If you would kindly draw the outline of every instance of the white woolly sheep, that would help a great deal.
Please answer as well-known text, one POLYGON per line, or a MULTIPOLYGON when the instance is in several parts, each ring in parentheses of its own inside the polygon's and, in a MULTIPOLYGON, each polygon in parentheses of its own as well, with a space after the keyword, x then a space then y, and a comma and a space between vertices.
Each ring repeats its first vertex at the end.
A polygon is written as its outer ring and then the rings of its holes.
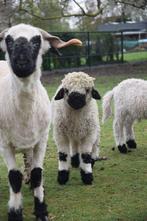
POLYGON ((99 151, 100 129, 99 124, 99 120, 97 104, 95 99, 100 99, 100 95, 94 88, 94 79, 87 74, 82 72, 73 72, 66 75, 61 84, 55 95, 54 99, 52 101, 52 118, 54 139, 58 149, 59 158, 58 173, 58 179, 59 184, 64 184, 68 181, 69 177, 70 161, 73 167, 80 167, 81 171, 81 177, 84 184, 92 184, 93 177, 92 172, 92 165, 98 157, 99 151))
POLYGON ((47 207, 44 201, 44 193, 42 177, 42 169, 47 143, 50 119, 50 102, 46 91, 40 81, 41 72, 42 54, 51 47, 59 48, 67 46, 71 44, 80 44, 80 41, 76 40, 76 39, 65 42, 55 36, 53 36, 42 30, 32 26, 23 24, 19 24, 8 29, 0 33, 1 47, 6 53, 6 59, 9 65, 10 71, 11 73, 0 79, 0 151, 7 165, 9 174, 10 194, 9 204, 8 221, 23 221, 21 197, 22 174, 17 167, 15 157, 15 153, 18 151, 24 152, 33 150, 31 174, 31 187, 34 192, 34 213, 38 221, 48 221, 47 215, 48 217, 47 207))
POLYGON ((111 107, 111 103, 112 97, 114 100, 114 115, 113 128, 116 145, 121 153, 127 153, 128 151, 127 147, 133 149, 131 148, 136 148, 135 135, 134 136, 133 125, 134 121, 137 120, 146 119, 147 117, 147 81, 139 79, 128 79, 123 81, 115 87, 110 91, 105 94, 103 98, 103 121, 104 123, 106 119, 111 116, 112 112, 111 107))

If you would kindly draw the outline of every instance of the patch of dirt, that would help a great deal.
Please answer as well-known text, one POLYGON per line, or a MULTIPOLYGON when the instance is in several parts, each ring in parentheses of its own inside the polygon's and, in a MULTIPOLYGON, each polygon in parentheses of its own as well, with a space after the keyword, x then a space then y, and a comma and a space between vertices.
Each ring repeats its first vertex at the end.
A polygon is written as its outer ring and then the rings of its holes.
POLYGON ((54 77, 63 76, 68 73, 70 72, 77 71, 83 71, 89 74, 94 76, 97 75, 120 75, 124 74, 129 75, 133 75, 137 74, 137 75, 145 73, 147 73, 147 61, 145 62, 126 63, 115 64, 105 65, 86 67, 75 68, 69 69, 64 69, 48 71, 44 71, 42 77, 42 81, 46 83, 51 83, 54 78, 54 77))

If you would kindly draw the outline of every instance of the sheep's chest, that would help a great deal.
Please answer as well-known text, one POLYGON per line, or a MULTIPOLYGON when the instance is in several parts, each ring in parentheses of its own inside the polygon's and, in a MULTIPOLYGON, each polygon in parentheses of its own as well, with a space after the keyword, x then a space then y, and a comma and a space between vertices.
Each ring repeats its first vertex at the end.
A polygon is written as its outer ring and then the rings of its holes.
POLYGON ((49 116, 48 109, 43 105, 42 107, 39 103, 31 104, 24 102, 22 106, 19 103, 19 108, 14 105, 12 108, 4 117, 7 116, 7 118, 1 119, 1 126, 0 126, 3 131, 4 137, 6 133, 8 138, 7 142, 9 142, 17 149, 24 149, 28 148, 33 147, 38 143, 43 135, 45 130, 48 128, 49 124, 49 116))
POLYGON ((91 127, 91 123, 92 123, 90 119, 86 118, 83 117, 83 115, 79 116, 78 116, 74 114, 69 114, 68 116, 68 113, 64 119, 63 117, 63 121, 59 123, 61 124, 59 126, 61 131, 65 134, 69 136, 69 138, 78 139, 82 139, 89 134, 89 131, 91 127))

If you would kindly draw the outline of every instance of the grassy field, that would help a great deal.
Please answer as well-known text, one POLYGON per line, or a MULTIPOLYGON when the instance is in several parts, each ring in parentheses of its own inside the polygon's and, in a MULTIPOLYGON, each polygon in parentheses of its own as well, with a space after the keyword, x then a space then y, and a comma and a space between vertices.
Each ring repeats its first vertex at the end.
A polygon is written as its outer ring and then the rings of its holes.
POLYGON ((136 52, 124 53, 124 60, 126 61, 130 61, 128 62, 132 61, 134 62, 137 61, 146 61, 147 59, 147 51, 142 51, 140 52, 136 52))
MULTIPOLYGON (((112 131, 112 118, 103 126, 101 124, 101 155, 109 157, 107 161, 103 161, 97 162, 94 168, 94 183, 90 186, 84 186, 81 181, 80 174, 78 169, 71 169, 70 180, 67 185, 63 186, 58 185, 56 180, 57 174, 57 159, 56 148, 52 136, 52 130, 50 133, 47 152, 44 164, 45 198, 47 202, 51 220, 56 221, 147 221, 147 124, 144 120, 135 125, 135 131, 138 148, 129 154, 121 155, 116 148, 114 152, 111 148, 115 146, 112 131)), ((147 70, 140 70, 140 72, 134 75, 124 74, 96 76, 96 87, 102 95, 122 80, 131 77, 147 79, 147 70)), ((7 203, 9 195, 7 177, 7 170, 2 159, 0 157, 0 221, 7 221, 7 203)), ((33 221, 33 198, 28 186, 23 185, 24 207, 24 221, 33 221)), ((50 80, 50 83, 45 85, 51 98, 60 82, 61 78, 56 76, 50 80)), ((19 153, 17 156, 18 164, 21 168, 22 157, 19 153)), ((101 119, 101 102, 98 102, 101 119)))

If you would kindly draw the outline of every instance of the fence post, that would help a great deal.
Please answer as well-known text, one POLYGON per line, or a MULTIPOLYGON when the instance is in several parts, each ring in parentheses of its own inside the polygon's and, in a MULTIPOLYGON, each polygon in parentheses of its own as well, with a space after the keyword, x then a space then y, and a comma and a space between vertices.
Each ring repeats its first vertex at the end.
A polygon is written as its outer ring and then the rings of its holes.
POLYGON ((123 45, 124 39, 123 32, 121 32, 121 62, 124 62, 124 43, 123 45))
POLYGON ((88 59, 87 57, 88 62, 87 62, 89 67, 90 65, 91 67, 91 60, 90 55, 91 51, 90 53, 90 46, 91 48, 90 43, 90 34, 91 33, 87 32, 87 53, 88 59))

